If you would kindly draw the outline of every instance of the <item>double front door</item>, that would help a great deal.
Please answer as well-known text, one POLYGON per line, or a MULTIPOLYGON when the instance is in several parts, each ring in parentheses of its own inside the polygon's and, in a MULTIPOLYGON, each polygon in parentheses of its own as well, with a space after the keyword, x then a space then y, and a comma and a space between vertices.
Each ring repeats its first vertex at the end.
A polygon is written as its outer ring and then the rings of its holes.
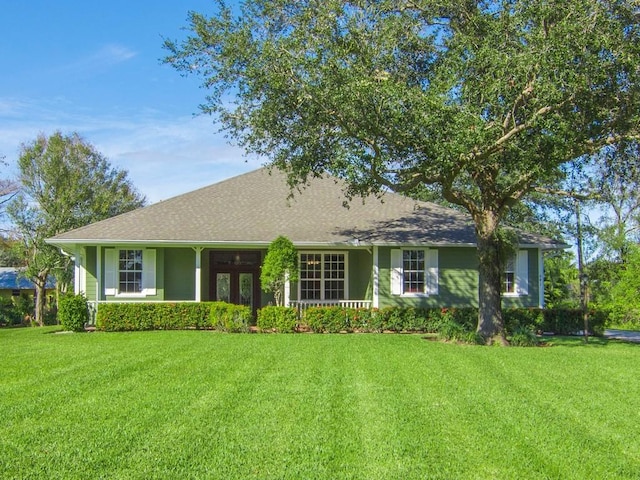
POLYGON ((210 298, 220 301, 248 306, 254 311, 260 307, 260 296, 259 277, 261 254, 255 251, 212 251, 210 255, 210 270, 212 276, 210 298))

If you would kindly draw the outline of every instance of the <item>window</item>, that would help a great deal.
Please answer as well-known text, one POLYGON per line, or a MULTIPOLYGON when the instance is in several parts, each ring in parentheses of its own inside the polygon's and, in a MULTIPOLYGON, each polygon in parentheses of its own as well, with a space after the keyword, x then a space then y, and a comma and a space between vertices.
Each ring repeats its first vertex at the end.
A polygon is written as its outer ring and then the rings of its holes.
POLYGON ((403 293, 425 293, 425 250, 403 250, 403 293))
POLYGON ((300 294, 299 298, 302 300, 338 300, 346 298, 346 254, 342 253, 301 253, 299 266, 300 270, 299 283, 300 294))
POLYGON ((502 276, 502 292, 504 296, 523 296, 528 295, 528 285, 529 281, 528 276, 528 266, 529 256, 527 250, 520 250, 517 254, 507 260, 502 276))
POLYGON ((516 274, 515 269, 516 259, 513 257, 506 261, 505 270, 503 273, 503 293, 510 294, 516 294, 516 274))
POLYGON ((106 248, 104 252, 104 295, 109 296, 124 295, 122 296, 147 296, 156 295, 156 249, 106 248))
POLYGON ((141 250, 119 250, 119 266, 118 270, 119 276, 119 293, 141 293, 142 291, 143 255, 141 250))
POLYGON ((394 295, 423 296, 434 295, 438 294, 438 250, 434 249, 391 249, 391 293, 394 295))

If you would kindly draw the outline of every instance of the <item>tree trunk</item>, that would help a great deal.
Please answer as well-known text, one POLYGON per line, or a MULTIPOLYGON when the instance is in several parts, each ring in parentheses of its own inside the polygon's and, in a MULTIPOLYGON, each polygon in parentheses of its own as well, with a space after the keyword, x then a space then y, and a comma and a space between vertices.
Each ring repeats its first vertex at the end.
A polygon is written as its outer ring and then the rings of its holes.
POLYGON ((44 324, 46 297, 46 284, 49 273, 49 269, 45 269, 38 274, 33 280, 35 287, 35 319, 37 324, 42 327, 44 324))
POLYGON ((46 291, 45 287, 46 283, 46 279, 42 285, 39 281, 35 285, 36 289, 35 296, 35 320, 40 327, 44 326, 45 303, 46 297, 46 291))
POLYGON ((476 220, 477 240, 477 246, 479 261, 479 287, 478 291, 479 303, 479 313, 477 331, 485 340, 489 344, 499 340, 503 345, 508 344, 505 335, 501 304, 502 275, 501 246, 500 241, 496 234, 497 226, 497 216, 487 215, 480 224, 476 220))

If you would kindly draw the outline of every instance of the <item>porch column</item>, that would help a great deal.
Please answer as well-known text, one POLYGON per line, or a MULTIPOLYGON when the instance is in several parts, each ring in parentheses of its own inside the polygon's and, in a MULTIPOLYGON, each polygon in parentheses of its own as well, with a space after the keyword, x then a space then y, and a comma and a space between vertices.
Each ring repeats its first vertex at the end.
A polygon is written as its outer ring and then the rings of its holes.
POLYGON ((86 273, 84 265, 84 248, 77 248, 73 257, 74 263, 74 294, 86 294, 86 273))
POLYGON ((283 303, 285 307, 289 307, 290 305, 291 287, 291 283, 289 279, 289 275, 287 273, 285 277, 284 290, 284 294, 283 303))
POLYGON ((545 308, 545 294, 544 279, 545 275, 544 270, 544 257, 543 252, 540 247, 538 250, 538 260, 539 268, 538 266, 539 286, 539 308, 545 308))
POLYGON ((379 251, 378 246, 374 245, 373 248, 373 293, 372 304, 373 308, 379 308, 379 268, 378 264, 379 260, 379 251))
POLYGON ((96 283, 96 297, 95 295, 96 302, 102 299, 103 291, 102 264, 103 250, 102 246, 97 246, 97 251, 96 258, 97 256, 96 275, 97 278, 96 283))
POLYGON ((201 302, 201 290, 202 280, 201 273, 202 275, 201 262, 201 254, 204 248, 202 247, 192 247, 195 252, 195 302, 201 302))

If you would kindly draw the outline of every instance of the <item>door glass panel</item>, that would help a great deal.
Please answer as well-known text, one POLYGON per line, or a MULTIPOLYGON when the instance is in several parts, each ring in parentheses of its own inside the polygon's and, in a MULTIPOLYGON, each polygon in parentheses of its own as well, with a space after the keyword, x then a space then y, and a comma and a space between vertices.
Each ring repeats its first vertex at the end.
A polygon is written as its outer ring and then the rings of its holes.
POLYGON ((239 278, 240 304, 247 306, 252 307, 253 303, 253 273, 240 273, 239 278))
POLYGON ((216 301, 230 302, 230 273, 218 273, 216 276, 216 301))
POLYGON ((214 252, 213 257, 215 266, 251 267, 260 265, 260 256, 259 252, 214 252))

